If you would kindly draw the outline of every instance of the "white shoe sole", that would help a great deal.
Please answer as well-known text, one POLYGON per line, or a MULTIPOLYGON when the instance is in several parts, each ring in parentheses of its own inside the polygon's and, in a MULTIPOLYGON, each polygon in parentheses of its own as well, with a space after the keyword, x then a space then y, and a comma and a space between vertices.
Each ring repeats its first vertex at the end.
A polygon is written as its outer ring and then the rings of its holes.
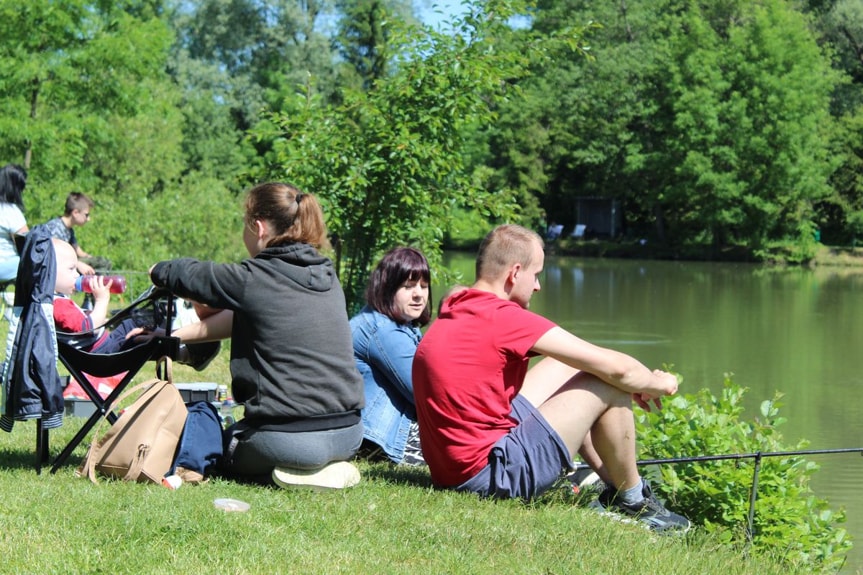
POLYGON ((282 467, 276 467, 272 473, 272 478, 275 483, 282 488, 301 487, 323 490, 350 488, 360 482, 360 472, 352 463, 345 461, 339 462, 331 463, 318 470, 306 470, 282 467))
POLYGON ((579 488, 583 489, 590 486, 597 484, 600 480, 599 476, 594 472, 592 472, 581 481, 578 485, 579 488))

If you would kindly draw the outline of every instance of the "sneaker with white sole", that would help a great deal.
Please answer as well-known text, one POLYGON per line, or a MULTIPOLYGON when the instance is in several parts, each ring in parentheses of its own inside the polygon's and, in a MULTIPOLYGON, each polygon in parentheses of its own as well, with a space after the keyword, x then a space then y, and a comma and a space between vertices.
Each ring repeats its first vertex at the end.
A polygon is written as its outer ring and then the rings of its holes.
POLYGON ((591 468, 583 464, 575 463, 575 470, 565 476, 566 484, 573 494, 578 494, 584 492, 594 492, 598 495, 605 487, 605 484, 591 468))
POLYGON ((308 470, 284 467, 276 467, 272 473, 272 478, 275 483, 282 488, 299 487, 304 487, 322 490, 349 488, 360 482, 360 472, 352 463, 345 461, 340 461, 331 463, 317 470, 308 470))
POLYGON ((689 530, 691 523, 687 518, 669 510, 655 498, 648 483, 644 480, 642 491, 643 499, 637 503, 629 504, 620 499, 616 490, 612 488, 608 488, 599 495, 597 502, 603 509, 620 513, 642 523, 655 532, 660 533, 668 532, 683 533, 689 530))

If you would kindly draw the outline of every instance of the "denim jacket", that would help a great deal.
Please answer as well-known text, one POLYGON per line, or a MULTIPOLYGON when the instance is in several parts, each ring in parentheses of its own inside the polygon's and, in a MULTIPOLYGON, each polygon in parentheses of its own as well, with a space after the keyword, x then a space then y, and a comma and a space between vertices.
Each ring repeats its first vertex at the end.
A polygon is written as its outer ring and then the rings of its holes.
POLYGON ((397 323, 388 317, 366 306, 350 320, 353 339, 354 356, 357 368, 364 380, 365 408, 361 411, 365 438, 380 446, 391 460, 397 463, 402 461, 411 423, 416 420, 411 371, 413 359, 422 334, 417 327, 397 323))

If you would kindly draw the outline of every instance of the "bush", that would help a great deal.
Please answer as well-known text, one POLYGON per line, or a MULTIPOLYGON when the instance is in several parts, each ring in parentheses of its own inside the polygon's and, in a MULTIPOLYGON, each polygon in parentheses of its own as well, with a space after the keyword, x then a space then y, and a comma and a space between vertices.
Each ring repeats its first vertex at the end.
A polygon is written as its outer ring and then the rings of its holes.
POLYGON ((443 242, 445 249, 466 249, 475 250, 485 236, 494 226, 485 216, 474 210, 468 210, 461 208, 456 208, 453 212, 452 221, 445 232, 443 242))
MULTIPOLYGON (((666 402, 661 411, 638 413, 636 419, 642 459, 658 459, 741 453, 799 451, 807 446, 806 440, 790 448, 784 445, 778 427, 786 420, 779 416, 781 393, 761 404, 760 417, 751 422, 742 421, 742 399, 747 390, 737 385, 726 375, 722 394, 718 399, 705 389, 694 395, 680 395, 666 402)), ((845 530, 836 525, 845 521, 844 511, 832 511, 825 501, 814 496, 809 484, 810 477, 819 469, 818 465, 799 456, 761 457, 751 545, 756 551, 778 556, 789 563, 811 565, 814 569, 833 570, 840 566, 852 545, 845 530)), ((754 477, 755 458, 660 465, 651 468, 659 477, 654 490, 667 500, 670 507, 687 515, 692 521, 730 544, 746 544, 750 492, 754 477)))

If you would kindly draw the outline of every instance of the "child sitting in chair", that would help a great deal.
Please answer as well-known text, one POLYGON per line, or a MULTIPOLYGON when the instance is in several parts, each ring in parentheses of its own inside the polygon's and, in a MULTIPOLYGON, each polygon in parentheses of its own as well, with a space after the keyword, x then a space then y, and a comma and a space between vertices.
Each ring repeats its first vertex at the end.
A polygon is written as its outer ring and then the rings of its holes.
MULTIPOLYGON (((97 275, 90 279, 90 286, 94 301, 93 309, 84 311, 71 297, 75 290, 76 281, 79 276, 77 269, 78 259, 75 249, 67 242, 54 238, 52 242, 55 254, 56 272, 53 315, 56 329, 67 334, 57 334, 71 345, 90 353, 105 354, 116 353, 139 344, 134 338, 144 329, 154 327, 139 325, 134 318, 125 319, 109 331, 104 326, 108 316, 111 281, 97 275)), ((220 347, 217 342, 209 344, 181 345, 179 363, 185 363, 199 371, 205 368, 218 352, 220 347)))
POLYGON ((75 333, 86 332, 68 343, 87 352, 104 354, 115 353, 133 345, 132 340, 127 344, 127 334, 133 329, 138 327, 132 319, 125 320, 110 331, 101 326, 107 321, 111 281, 106 282, 102 276, 93 276, 90 281, 94 302, 93 309, 85 312, 71 297, 75 290, 75 284, 78 277, 78 257, 74 248, 67 242, 54 238, 52 241, 55 253, 56 273, 53 315, 57 331, 75 333))

